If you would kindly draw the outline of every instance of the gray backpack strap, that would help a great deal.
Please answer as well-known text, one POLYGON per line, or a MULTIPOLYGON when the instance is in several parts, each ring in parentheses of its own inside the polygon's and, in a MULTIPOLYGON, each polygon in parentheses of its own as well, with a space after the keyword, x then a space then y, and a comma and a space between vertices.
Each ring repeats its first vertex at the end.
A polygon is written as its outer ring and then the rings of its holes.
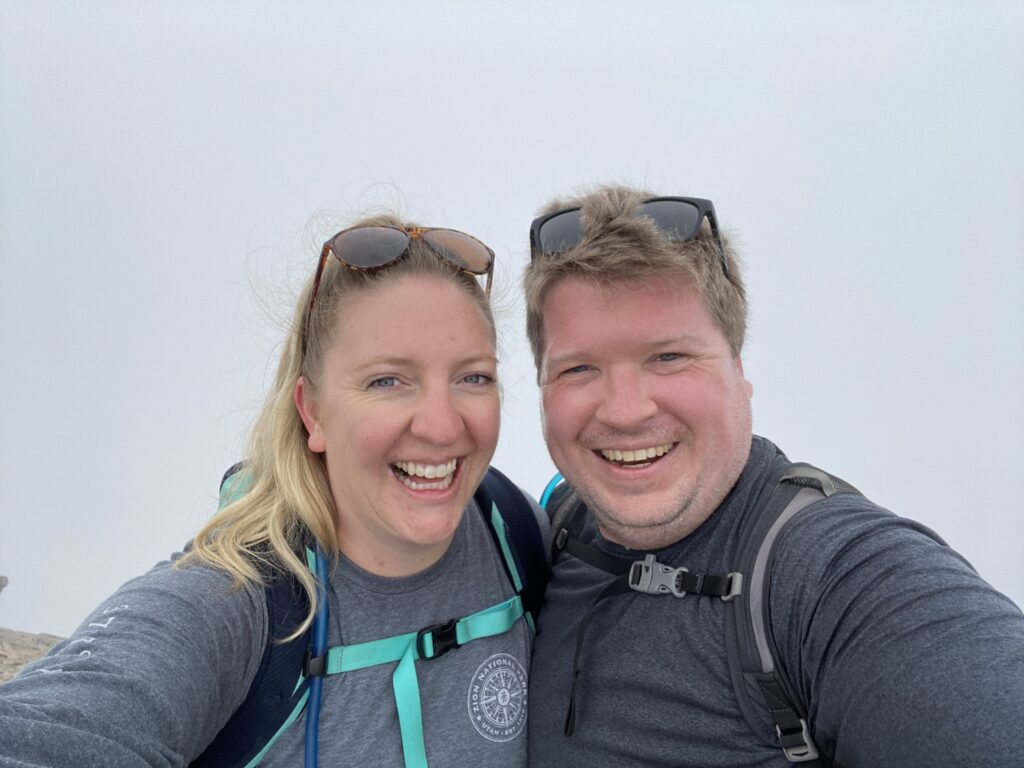
POLYGON ((807 718, 807 708, 779 658, 767 614, 769 604, 771 571, 776 544, 782 531, 789 522, 814 502, 840 492, 858 493, 852 486, 808 464, 794 464, 781 475, 778 483, 767 488, 756 504, 761 513, 752 516, 740 532, 736 570, 742 574, 745 587, 741 596, 729 603, 725 617, 725 640, 733 684, 740 709, 751 728, 769 742, 780 746, 790 763, 803 763, 809 768, 826 764, 813 740, 807 718))
POLYGON ((556 486, 550 494, 545 494, 545 509, 548 514, 551 525, 551 547, 548 562, 552 566, 565 545, 568 537, 573 532, 574 526, 579 525, 585 516, 581 514, 585 508, 575 491, 570 487, 568 483, 563 481, 556 486))

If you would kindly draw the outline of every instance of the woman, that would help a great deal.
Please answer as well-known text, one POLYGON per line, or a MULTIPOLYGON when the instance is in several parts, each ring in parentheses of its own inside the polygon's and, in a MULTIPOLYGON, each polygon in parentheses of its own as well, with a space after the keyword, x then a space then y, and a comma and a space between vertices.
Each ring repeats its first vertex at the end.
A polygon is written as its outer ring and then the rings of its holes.
POLYGON ((513 583, 519 576, 495 543, 485 515, 466 512, 493 456, 499 425, 494 322, 488 303, 494 252, 473 237, 453 230, 416 228, 387 216, 363 220, 326 242, 316 273, 301 294, 273 387, 250 435, 246 466, 225 481, 226 504, 196 536, 186 555, 126 584, 67 640, 0 690, 0 759, 6 765, 87 765, 317 765, 492 765, 525 765, 526 678, 532 636, 513 583))

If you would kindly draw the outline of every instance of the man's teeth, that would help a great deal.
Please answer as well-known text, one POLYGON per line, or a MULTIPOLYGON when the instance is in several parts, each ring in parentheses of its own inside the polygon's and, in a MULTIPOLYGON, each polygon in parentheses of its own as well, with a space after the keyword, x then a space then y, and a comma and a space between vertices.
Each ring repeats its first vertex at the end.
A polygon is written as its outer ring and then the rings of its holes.
POLYGON ((393 466, 401 471, 395 473, 399 480, 408 487, 414 490, 442 490, 448 488, 452 483, 457 465, 457 459, 453 459, 444 464, 428 465, 404 461, 395 462, 393 466), (423 478, 433 482, 424 482, 418 481, 414 478, 423 478))
POLYGON ((659 458, 672 449, 674 444, 670 443, 651 447, 631 450, 603 449, 600 452, 603 457, 609 461, 629 463, 632 464, 636 463, 649 462, 654 459, 659 458))

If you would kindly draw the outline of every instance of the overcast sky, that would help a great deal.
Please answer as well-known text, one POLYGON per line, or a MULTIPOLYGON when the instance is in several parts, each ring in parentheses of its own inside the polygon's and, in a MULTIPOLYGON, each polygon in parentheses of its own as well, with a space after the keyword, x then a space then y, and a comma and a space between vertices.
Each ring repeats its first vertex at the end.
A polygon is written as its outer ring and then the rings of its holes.
POLYGON ((364 2, 53 2, 6 0, 0 8, 0 571, 11 579, 0 600, 0 626, 65 635, 116 586, 181 547, 213 510, 220 473, 240 456, 242 437, 268 382, 294 289, 315 265, 321 240, 369 205, 398 205, 419 223, 464 228, 495 248, 506 307, 502 317, 503 432, 495 464, 537 495, 553 471, 540 436, 537 397, 517 292, 531 218, 548 197, 588 181, 631 180, 662 194, 710 197, 745 258, 753 313, 744 367, 754 386, 755 430, 775 440, 795 460, 811 461, 845 478, 881 504, 934 527, 997 587, 1024 604, 1024 518, 1017 492, 1024 411, 1024 12, 1019 2, 364 2))

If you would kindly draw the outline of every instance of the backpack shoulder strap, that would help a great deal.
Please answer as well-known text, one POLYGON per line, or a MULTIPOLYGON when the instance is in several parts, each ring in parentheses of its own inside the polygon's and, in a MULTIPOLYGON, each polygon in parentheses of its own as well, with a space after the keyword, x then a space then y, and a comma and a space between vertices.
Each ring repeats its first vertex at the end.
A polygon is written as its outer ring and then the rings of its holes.
MULTIPOLYGON (((192 768, 216 768, 257 765, 261 757, 301 711, 306 699, 308 682, 302 675, 304 660, 310 641, 310 630, 286 643, 279 641, 291 633, 305 617, 309 607, 308 597, 298 582, 286 574, 277 573, 269 579, 264 588, 267 614, 267 639, 259 666, 245 698, 203 753, 190 764, 192 768)), ((236 464, 225 474, 221 484, 221 507, 241 497, 252 483, 243 464, 236 464)))
POLYGON ((489 467, 474 497, 491 530, 513 585, 521 595, 525 609, 536 623, 549 575, 546 542, 549 537, 546 521, 538 518, 536 507, 520 488, 494 467, 489 467))
POLYGON ((191 763, 191 768, 222 768, 226 766, 248 766, 258 764, 258 760, 301 711, 306 699, 308 682, 302 675, 304 659, 309 644, 310 630, 285 644, 278 640, 287 636, 304 617, 308 608, 308 598, 296 581, 282 576, 265 587, 267 607, 267 640, 259 667, 245 698, 203 753, 191 763))
POLYGON ((559 554, 565 547, 568 538, 579 534, 579 528, 586 518, 586 508, 579 496, 559 472, 551 479, 542 496, 542 505, 547 513, 550 523, 552 537, 548 560, 553 565, 559 554))
POLYGON ((744 587, 739 597, 730 602, 725 617, 725 639, 731 675, 739 707, 754 732, 780 745, 790 763, 806 763, 808 767, 825 764, 812 738, 805 705, 779 659, 770 624, 767 620, 772 563, 776 544, 783 529, 797 514, 815 502, 837 493, 859 493, 853 486, 808 464, 792 464, 779 478, 778 482, 766 488, 757 502, 759 513, 749 517, 740 533, 736 571, 742 574, 744 587))

